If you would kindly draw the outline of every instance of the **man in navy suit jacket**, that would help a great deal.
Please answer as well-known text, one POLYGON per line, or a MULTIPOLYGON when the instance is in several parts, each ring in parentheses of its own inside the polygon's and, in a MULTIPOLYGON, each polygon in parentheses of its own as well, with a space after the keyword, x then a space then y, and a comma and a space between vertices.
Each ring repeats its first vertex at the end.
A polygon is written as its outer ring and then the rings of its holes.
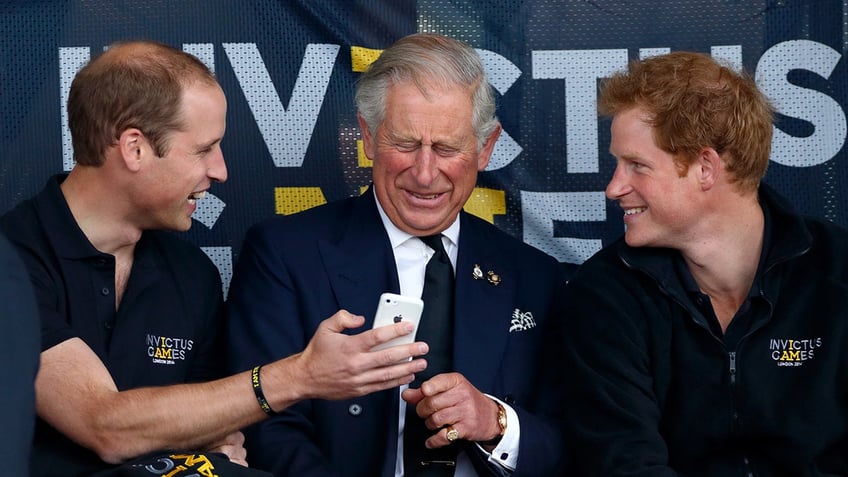
POLYGON ((477 53, 465 44, 438 35, 418 34, 401 39, 386 51, 359 80, 356 97, 366 156, 373 160, 373 185, 363 195, 318 207, 293 216, 272 218, 253 227, 248 233, 230 290, 228 346, 232 370, 242 370, 301 351, 323 319, 341 309, 367 317, 365 327, 371 326, 380 293, 391 292, 420 297, 426 263, 433 251, 417 237, 441 234, 455 273, 453 372, 438 374, 414 389, 382 391, 343 401, 307 400, 246 431, 248 454, 251 465, 273 471, 278 476, 406 476, 401 455, 405 406, 413 406, 432 433, 427 442, 430 447, 458 446, 455 475, 560 475, 564 449, 559 429, 562 386, 549 371, 561 364, 549 360, 560 344, 548 342, 561 310, 560 298, 565 282, 561 266, 553 258, 498 230, 495 226, 461 211, 476 184, 477 173, 485 169, 501 129, 495 114, 495 103, 477 53))
POLYGON ((0 349, 0 380, 3 384, 3 392, 0 396, 0 421, 3 430, 0 440, 0 460, 5 475, 29 475, 29 459, 35 422, 35 400, 34 383, 39 361, 39 321, 34 298, 26 270, 16 252, 4 235, 0 234, 0 325, 8 338, 0 349))

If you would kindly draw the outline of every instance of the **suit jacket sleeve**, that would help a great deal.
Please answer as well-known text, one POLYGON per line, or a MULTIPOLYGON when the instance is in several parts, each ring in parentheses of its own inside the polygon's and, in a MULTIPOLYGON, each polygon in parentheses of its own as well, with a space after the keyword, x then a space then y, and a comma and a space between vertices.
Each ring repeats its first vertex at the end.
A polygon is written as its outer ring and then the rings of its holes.
POLYGON ((0 419, 4 429, 0 451, 0 459, 8 475, 28 475, 30 450, 35 420, 35 406, 34 383, 39 361, 39 319, 29 278, 25 269, 9 242, 0 234, 0 323, 9 338, 0 349, 0 382, 4 383, 4 390, 0 398, 0 419))

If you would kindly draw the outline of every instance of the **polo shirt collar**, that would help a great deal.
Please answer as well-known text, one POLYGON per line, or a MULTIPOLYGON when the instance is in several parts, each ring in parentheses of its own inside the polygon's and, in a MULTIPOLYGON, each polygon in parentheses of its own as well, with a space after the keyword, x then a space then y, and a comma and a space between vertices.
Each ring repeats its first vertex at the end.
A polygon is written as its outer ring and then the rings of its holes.
POLYGON ((35 198, 37 212, 46 230, 58 232, 49 238, 58 257, 69 259, 82 259, 106 255, 96 249, 87 238, 77 223, 60 188, 60 184, 65 180, 68 174, 59 174, 50 178, 44 188, 35 198))

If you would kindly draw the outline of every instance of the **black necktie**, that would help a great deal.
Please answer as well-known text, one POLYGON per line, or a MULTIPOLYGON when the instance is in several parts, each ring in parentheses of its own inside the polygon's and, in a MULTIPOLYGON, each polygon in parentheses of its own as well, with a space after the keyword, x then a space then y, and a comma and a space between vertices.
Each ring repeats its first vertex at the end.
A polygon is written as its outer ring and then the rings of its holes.
MULTIPOLYGON (((452 371, 454 280, 453 268, 443 245, 441 235, 419 237, 426 244, 435 251, 426 266, 422 297, 424 308, 415 339, 429 344, 429 351, 426 357, 428 364, 426 371, 416 374, 415 381, 409 386, 416 389, 423 382, 438 374, 452 371)), ((426 428, 424 421, 416 414, 414 406, 407 406, 404 433, 404 462, 405 476, 453 476, 456 457, 456 446, 452 445, 438 449, 426 449, 423 442, 436 432, 426 428)))

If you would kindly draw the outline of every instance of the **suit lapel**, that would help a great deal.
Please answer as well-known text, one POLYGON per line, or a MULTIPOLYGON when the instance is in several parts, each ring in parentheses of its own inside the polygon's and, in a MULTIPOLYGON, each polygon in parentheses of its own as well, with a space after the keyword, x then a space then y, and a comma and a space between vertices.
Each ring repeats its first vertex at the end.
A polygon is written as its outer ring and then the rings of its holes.
POLYGON ((507 342, 516 286, 510 279, 516 276, 511 270, 504 256, 480 222, 462 212, 456 275, 455 329, 454 358, 456 369, 476 384, 490 389, 499 373, 507 342), (500 276, 501 281, 497 286, 488 280, 488 275, 490 271, 500 276), (482 277, 475 278, 475 267, 482 271, 482 277))
POLYGON ((318 245, 327 276, 339 305, 352 313, 364 315, 367 320, 363 329, 369 328, 372 324, 379 294, 388 291, 399 292, 399 283, 390 243, 379 216, 373 195, 370 189, 355 200, 349 218, 343 227, 339 242, 322 241, 318 245))

